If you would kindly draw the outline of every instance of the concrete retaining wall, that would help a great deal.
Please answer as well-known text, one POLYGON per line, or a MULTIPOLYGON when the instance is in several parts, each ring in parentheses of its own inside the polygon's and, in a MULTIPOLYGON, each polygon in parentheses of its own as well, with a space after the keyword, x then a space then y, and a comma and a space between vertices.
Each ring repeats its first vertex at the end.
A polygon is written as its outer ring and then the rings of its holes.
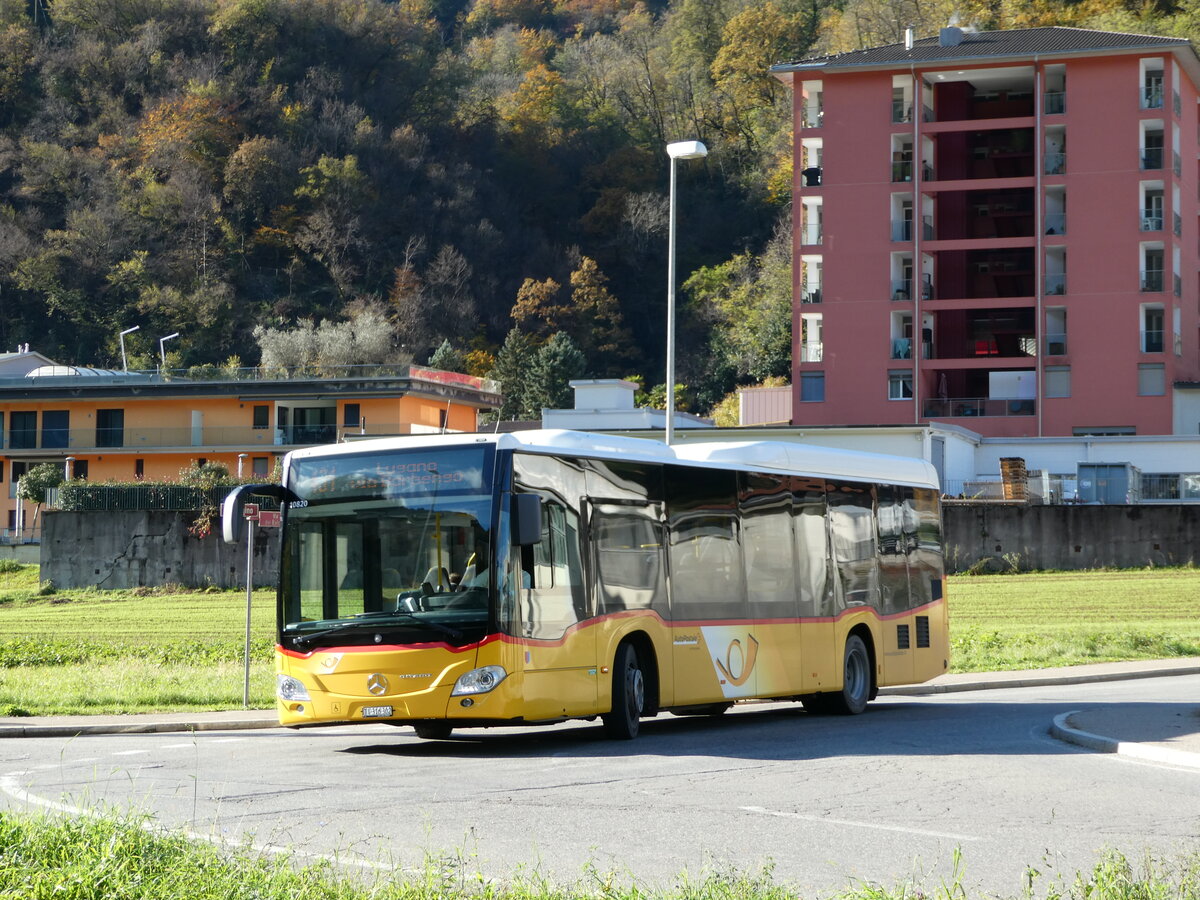
MULTIPOLYGON (((164 511, 123 511, 81 512, 45 511, 40 560, 40 577, 63 589, 96 586, 107 590, 175 583, 191 586, 245 587, 246 544, 226 545, 217 532, 199 540, 187 532, 195 514, 164 511)), ((256 588, 276 585, 279 529, 255 528, 254 581, 256 588)))
POLYGON ((944 522, 948 572, 963 572, 978 564, 1008 571, 1014 563, 1022 570, 1039 569, 1068 570, 1113 567, 1177 566, 1200 562, 1200 505, 1172 505, 1007 506, 1003 505, 944 506, 944 522))
MULTIPOLYGON (((1200 564, 1200 505, 1018 506, 947 506, 943 508, 948 572, 962 572, 979 565, 1002 570, 1116 568, 1200 564)), ((41 548, 41 578, 63 588, 94 586, 112 589, 167 583, 228 588, 245 587, 245 542, 226 546, 215 533, 201 540, 188 535, 189 513, 142 511, 85 513, 46 511, 41 548)), ((254 577, 256 587, 275 586, 278 560, 278 529, 255 528, 254 577)))

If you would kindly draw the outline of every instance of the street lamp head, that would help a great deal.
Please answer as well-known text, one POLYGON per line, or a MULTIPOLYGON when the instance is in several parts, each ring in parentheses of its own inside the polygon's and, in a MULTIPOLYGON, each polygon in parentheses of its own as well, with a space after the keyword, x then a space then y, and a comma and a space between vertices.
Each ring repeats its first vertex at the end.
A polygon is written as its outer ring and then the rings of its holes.
POLYGON ((688 159, 701 158, 706 156, 708 151, 705 145, 699 141, 682 141, 668 144, 666 148, 669 156, 674 159, 688 159))

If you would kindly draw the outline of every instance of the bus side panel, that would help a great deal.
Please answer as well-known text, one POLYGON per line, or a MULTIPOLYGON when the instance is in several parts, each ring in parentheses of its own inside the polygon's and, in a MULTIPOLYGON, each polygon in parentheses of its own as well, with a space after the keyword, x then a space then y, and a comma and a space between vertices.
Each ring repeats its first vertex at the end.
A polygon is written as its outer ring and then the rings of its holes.
POLYGON ((525 715, 532 720, 589 715, 597 712, 598 672, 596 661, 596 627, 590 626, 571 629, 560 642, 521 641, 517 646, 520 655, 514 664, 524 672, 525 715))
POLYGON ((813 693, 833 690, 835 683, 840 686, 841 680, 841 665, 840 646, 836 640, 838 623, 831 619, 814 619, 802 622, 800 629, 800 656, 804 663, 803 680, 800 689, 802 693, 813 693))
POLYGON ((671 631, 656 614, 648 612, 639 614, 610 616, 600 619, 595 629, 599 664, 598 670, 596 711, 601 713, 610 711, 612 706, 613 668, 618 647, 624 640, 633 640, 644 652, 647 644, 654 660, 641 659, 641 664, 653 678, 657 685, 660 708, 673 705, 675 690, 671 662, 671 631))

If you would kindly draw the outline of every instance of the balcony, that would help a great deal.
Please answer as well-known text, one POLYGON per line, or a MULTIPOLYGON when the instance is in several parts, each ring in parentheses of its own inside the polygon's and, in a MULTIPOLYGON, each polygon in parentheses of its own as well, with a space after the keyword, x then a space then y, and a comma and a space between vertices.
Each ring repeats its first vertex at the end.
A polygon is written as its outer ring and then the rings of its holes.
POLYGON ((1066 232, 1066 218, 1065 213, 1047 213, 1044 218, 1045 235, 1064 235, 1066 232))
POLYGON ((1161 329, 1143 330, 1140 333, 1140 344, 1141 352, 1150 353, 1162 353, 1164 349, 1164 331, 1161 329))
POLYGON ((1164 151, 1162 147, 1146 147, 1141 150, 1140 168, 1144 171, 1153 170, 1161 170, 1163 167, 1164 155, 1164 151))
POLYGON ((911 299, 911 279, 897 279, 892 281, 892 299, 895 301, 906 301, 911 299))
POLYGON ((1162 292, 1164 283, 1163 270, 1159 269, 1146 269, 1141 274, 1141 292, 1162 292))
POLYGON ((1141 91, 1140 105, 1142 109, 1161 109, 1163 106, 1163 93, 1161 84, 1153 86, 1145 87, 1141 91))
POLYGON ((1065 173, 1065 152, 1047 152, 1044 157, 1044 173, 1048 175, 1061 175, 1065 173))
POLYGON ((894 183, 911 182, 913 178, 913 162, 909 160, 892 161, 891 180, 894 183))
MULTIPOLYGON (((81 451, 121 448, 130 449, 152 449, 176 447, 235 448, 269 448, 284 446, 322 444, 337 441, 340 427, 330 424, 298 426, 270 429, 247 427, 227 427, 95 428, 57 430, 51 435, 44 435, 40 447, 13 447, 9 449, 62 449, 81 451)), ((378 434, 397 434, 402 427, 398 423, 385 426, 374 426, 378 434)), ((360 432, 357 426, 350 430, 360 432)))
POLYGON ((1065 113, 1065 92, 1061 91, 1052 92, 1048 91, 1044 93, 1044 99, 1043 110, 1045 115, 1055 115, 1065 113))
POLYGON ((1045 334, 1046 350, 1046 356, 1062 356, 1067 354, 1067 336, 1064 332, 1060 334, 1045 334))
POLYGON ((891 360, 912 359, 912 338, 891 338, 891 360))
POLYGON ((1181 176, 1182 172, 1181 157, 1179 151, 1172 151, 1173 171, 1176 176, 1181 176))
POLYGON ((799 226, 801 244, 806 245, 813 245, 820 244, 822 240, 822 227, 820 223, 810 223, 799 226))
POLYGON ((801 108, 801 127, 806 128, 818 128, 822 127, 823 113, 823 106, 820 104, 807 104, 801 108))
POLYGON ((1163 215, 1161 211, 1155 211, 1147 210, 1142 214, 1140 225, 1140 230, 1144 232, 1160 231, 1163 230, 1163 215))
POLYGON ((822 292, 820 288, 803 288, 800 293, 800 299, 802 304, 818 304, 822 302, 822 292))
POLYGON ((1036 415, 1036 400, 1029 398, 931 398, 923 402, 923 417, 928 418, 956 418, 1031 416, 1036 415))
POLYGON ((1180 213, 1173 213, 1173 233, 1177 236, 1181 236, 1182 228, 1182 219, 1180 213))
POLYGON ((1181 297, 1182 285, 1181 276, 1178 274, 1173 274, 1173 294, 1177 297, 1181 297))
POLYGON ((893 242, 908 242, 912 240, 912 222, 908 220, 894 221, 891 224, 891 238, 893 242))
POLYGON ((1044 277, 1045 286, 1043 291, 1047 295, 1064 295, 1066 291, 1066 273, 1047 273, 1044 277))
POLYGON ((910 102, 903 100, 892 100, 892 117, 891 121, 896 124, 903 123, 910 123, 912 120, 912 106, 910 102))
POLYGON ((935 231, 932 216, 922 216, 922 239, 925 240, 930 241, 935 239, 935 231))
POLYGON ((817 341, 806 341, 801 343, 800 348, 800 362, 823 362, 823 342, 817 341))

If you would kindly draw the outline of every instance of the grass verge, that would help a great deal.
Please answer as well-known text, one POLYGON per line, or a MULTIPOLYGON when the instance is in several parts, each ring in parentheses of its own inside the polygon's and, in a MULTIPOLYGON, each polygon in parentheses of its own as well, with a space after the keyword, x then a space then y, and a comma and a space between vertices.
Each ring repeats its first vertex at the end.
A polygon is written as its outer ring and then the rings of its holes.
MULTIPOLYGON (((238 709, 241 708, 245 591, 190 590, 174 587, 105 592, 93 590, 57 591, 38 582, 36 565, 0 569, 0 715, 49 715, 238 709)), ((1042 668, 1108 661, 1200 656, 1200 618, 1195 615, 1195 598, 1200 595, 1200 568, 965 576, 948 578, 953 672, 1042 668)), ((257 591, 252 602, 251 703, 256 707, 272 706, 274 592, 257 591)))
MULTIPOLYGON (((769 867, 756 874, 709 872, 698 878, 682 878, 672 887, 651 890, 618 875, 588 869, 575 884, 556 885, 532 871, 502 885, 472 872, 459 858, 429 859, 416 873, 389 873, 370 880, 348 878, 330 863, 304 865, 283 855, 263 856, 246 847, 231 851, 144 826, 145 822, 113 815, 73 818, 0 812, 0 896, 65 900, 93 900, 100 897, 127 900, 181 900, 254 897, 258 900, 424 900, 466 898, 473 900, 720 900, 782 900, 804 896, 774 880, 769 867)), ((1077 873, 1070 884, 1038 884, 1038 875, 1029 869, 1024 887, 1010 896, 1118 900, 1166 897, 1188 900, 1200 899, 1200 854, 1185 855, 1169 862, 1150 858, 1136 865, 1118 852, 1105 852, 1090 872, 1077 873)), ((958 877, 928 888, 913 882, 892 887, 864 884, 830 896, 845 900, 963 900, 972 896, 958 877)))

